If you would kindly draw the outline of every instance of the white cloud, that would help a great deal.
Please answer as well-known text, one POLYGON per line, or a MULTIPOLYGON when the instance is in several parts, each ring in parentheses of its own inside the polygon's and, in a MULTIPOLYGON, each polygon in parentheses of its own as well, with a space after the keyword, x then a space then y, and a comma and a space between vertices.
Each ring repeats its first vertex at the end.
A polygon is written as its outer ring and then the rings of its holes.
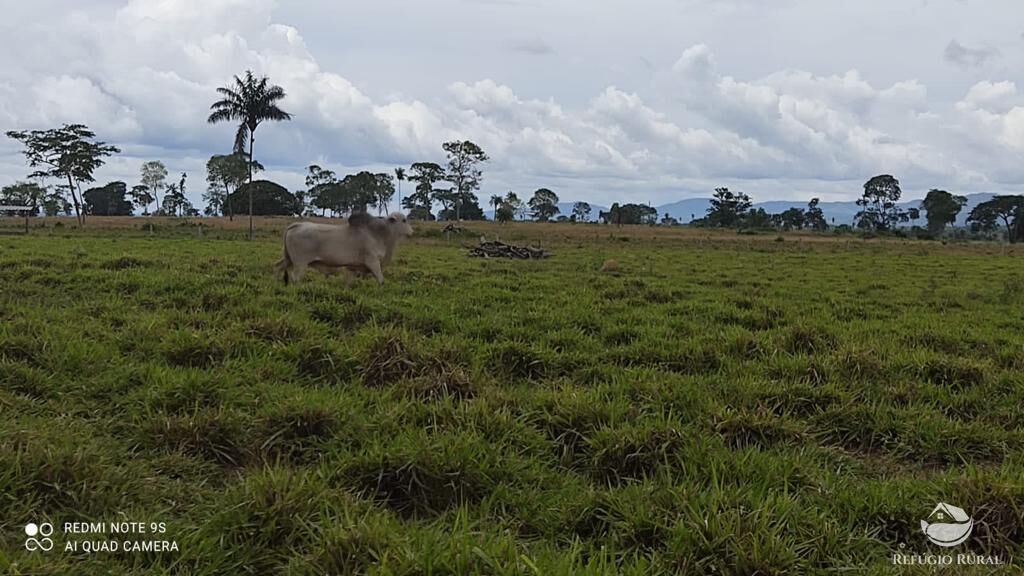
POLYGON ((1011 81, 996 82, 982 81, 973 86, 959 106, 964 109, 977 109, 986 110, 997 113, 1005 113, 1021 103, 1021 99, 1018 94, 1016 84, 1011 81))
MULTIPOLYGON (((1008 150, 1018 152, 1024 150, 1024 106, 1016 104, 1018 100, 1014 83, 1005 82, 997 84, 983 82, 975 85, 956 107, 961 114, 962 126, 963 131, 972 135, 971 141, 979 148, 990 153, 998 154, 1008 150)), ((1013 164, 1020 163, 1015 159, 1006 156, 1003 160, 1013 164)))
POLYGON ((704 81, 713 78, 715 73, 716 63, 709 47, 704 44, 697 44, 685 50, 673 66, 673 71, 696 81, 704 81))
POLYGON ((103 90, 88 78, 63 75, 58 77, 50 76, 42 77, 27 90, 20 93, 15 93, 14 97, 31 104, 22 108, 21 114, 27 116, 35 123, 43 125, 57 125, 65 123, 74 123, 81 118, 90 118, 105 126, 107 137, 113 139, 133 139, 140 136, 141 128, 134 111, 103 90))
MULTIPOLYGON (((446 17, 464 13, 454 9, 425 22, 433 12, 408 7, 427 30, 447 23, 446 34, 432 33, 410 42, 415 26, 394 34, 389 21, 358 16, 372 8, 354 2, 352 18, 337 29, 325 21, 318 36, 318 22, 299 5, 268 0, 109 0, 89 5, 55 0, 18 9, 26 22, 0 30, 0 47, 13 63, 0 71, 0 123, 16 130, 83 121, 125 152, 97 177, 133 179, 142 160, 165 158, 173 171, 190 170, 193 196, 198 201, 204 159, 231 146, 234 128, 205 123, 216 89, 247 68, 266 74, 288 91, 283 107, 294 115, 294 122, 265 125, 257 133, 256 155, 286 184, 300 186, 303 167, 313 161, 341 170, 367 167, 383 169, 420 160, 442 161, 441 141, 464 137, 478 141, 493 158, 485 174, 485 196, 492 186, 527 190, 555 182, 570 200, 574 194, 599 202, 618 200, 667 201, 730 183, 761 197, 771 193, 791 197, 819 188, 823 197, 857 194, 857 182, 879 172, 897 173, 910 190, 942 185, 950 189, 1024 186, 1024 171, 1017 160, 1024 145, 1024 108, 1014 83, 993 78, 962 86, 960 102, 941 100, 918 75, 841 64, 816 73, 795 67, 750 73, 761 54, 745 49, 743 62, 720 36, 694 27, 671 37, 694 39, 678 47, 680 57, 658 52, 670 43, 650 41, 626 35, 621 42, 622 59, 597 49, 585 27, 617 24, 602 13, 561 35, 557 54, 545 40, 557 22, 536 18, 541 5, 516 4, 499 7, 510 29, 493 41, 494 52, 446 17), (403 68, 368 75, 366 59, 392 52, 400 53, 409 66, 431 72, 411 74, 403 68), (369 26, 374 50, 345 43, 369 26), (510 50, 548 56, 528 60, 508 54, 510 50), (486 66, 473 68, 474 52, 486 55, 486 66), (515 18, 520 13, 538 25, 531 28, 515 18), (528 79, 519 84, 498 80, 506 76, 528 79), (30 49, 41 38, 51 50, 30 49)), ((16 147, 0 144, 0 184, 24 175, 16 147)), ((988 62, 996 50, 967 48, 953 42, 946 57, 972 66, 988 62)), ((752 14, 765 8, 746 1, 706 17, 726 19, 737 10, 752 14)), ((407 5, 383 0, 378 10, 402 9, 407 5)), ((499 10, 494 5, 467 7, 459 3, 459 10, 499 10)), ((675 9, 668 3, 660 18, 672 20, 675 9)), ((801 5, 790 1, 784 8, 794 15, 801 5)), ((695 10, 706 0, 689 0, 695 10)))

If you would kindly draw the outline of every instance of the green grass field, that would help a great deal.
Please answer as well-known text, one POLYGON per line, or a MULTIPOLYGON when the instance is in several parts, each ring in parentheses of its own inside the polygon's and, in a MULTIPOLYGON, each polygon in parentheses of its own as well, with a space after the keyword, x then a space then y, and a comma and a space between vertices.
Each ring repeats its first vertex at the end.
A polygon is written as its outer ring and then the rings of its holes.
POLYGON ((661 236, 641 230, 533 225, 501 229, 511 238, 542 240, 556 255, 546 262, 467 259, 460 242, 427 232, 402 247, 383 287, 310 273, 302 285, 285 287, 271 275, 281 245, 270 228, 252 243, 216 231, 201 238, 172 230, 34 230, 30 236, 0 236, 0 572, 7 574, 724 574, 729 575, 937 573, 892 567, 892 553, 942 552, 924 538, 920 525, 939 501, 963 507, 976 521, 972 536, 957 551, 1001 556, 1010 566, 991 573, 1020 573, 1024 519, 1024 259, 997 248, 881 241, 661 236), (24 523, 119 520, 166 523, 179 552, 125 554, 64 552, 65 535, 48 554, 24 550, 24 523), (618 275, 598 272, 610 257, 622 265, 618 275))

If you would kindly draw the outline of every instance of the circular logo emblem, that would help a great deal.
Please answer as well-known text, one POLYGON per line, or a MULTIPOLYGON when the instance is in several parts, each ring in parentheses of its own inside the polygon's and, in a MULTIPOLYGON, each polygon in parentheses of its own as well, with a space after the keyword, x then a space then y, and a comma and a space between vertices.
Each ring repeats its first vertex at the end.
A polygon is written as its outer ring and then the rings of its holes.
POLYGON ((53 540, 49 538, 53 533, 53 526, 49 523, 43 523, 38 525, 34 523, 29 523, 24 528, 25 533, 28 537, 25 542, 25 548, 30 551, 48 551, 52 549, 54 545, 53 540), (37 539, 36 536, 42 536, 37 539))
POLYGON ((930 541, 938 546, 947 547, 957 546, 967 540, 973 529, 973 520, 963 509, 944 503, 939 503, 932 512, 928 520, 921 520, 922 530, 930 541))

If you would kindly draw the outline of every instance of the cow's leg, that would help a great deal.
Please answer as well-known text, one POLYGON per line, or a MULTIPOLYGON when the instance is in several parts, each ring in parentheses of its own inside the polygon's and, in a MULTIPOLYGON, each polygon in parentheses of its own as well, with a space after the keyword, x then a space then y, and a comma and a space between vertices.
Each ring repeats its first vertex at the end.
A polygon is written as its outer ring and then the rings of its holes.
POLYGON ((299 283, 302 279, 306 271, 306 265, 297 263, 293 263, 290 273, 290 278, 293 283, 299 283))
POLYGON ((368 256, 364 263, 365 265, 377 280, 378 284, 383 284, 384 280, 383 274, 382 272, 380 258, 376 256, 368 256))

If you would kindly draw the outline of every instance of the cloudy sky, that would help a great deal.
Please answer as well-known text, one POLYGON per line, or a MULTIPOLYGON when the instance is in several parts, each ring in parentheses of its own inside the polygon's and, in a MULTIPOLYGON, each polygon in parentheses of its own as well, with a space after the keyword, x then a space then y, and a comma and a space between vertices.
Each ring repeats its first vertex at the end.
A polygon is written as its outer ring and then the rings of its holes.
MULTIPOLYGON (((1024 6, 1017 0, 617 0, 97 0, 4 1, 0 35, 0 131, 85 123, 124 152, 97 173, 97 180, 136 183, 141 162, 162 159, 174 175, 186 170, 195 202, 205 185, 205 159, 230 150, 234 127, 204 122, 218 87, 249 67, 284 87, 294 122, 264 125, 257 131, 256 157, 268 167, 269 177, 293 189, 302 186, 304 166, 316 162, 342 173, 364 169, 383 170, 417 161, 444 162, 440 144, 449 139, 473 139, 491 155, 481 195, 551 187, 565 200, 665 202, 708 194, 720 184, 746 191, 756 199, 853 199, 868 176, 890 172, 901 179, 907 197, 921 197, 932 186, 960 192, 1024 192, 1024 87, 1014 83, 1024 76, 1024 6)), ((0 137, 0 186, 28 174, 16 143, 0 137)))

